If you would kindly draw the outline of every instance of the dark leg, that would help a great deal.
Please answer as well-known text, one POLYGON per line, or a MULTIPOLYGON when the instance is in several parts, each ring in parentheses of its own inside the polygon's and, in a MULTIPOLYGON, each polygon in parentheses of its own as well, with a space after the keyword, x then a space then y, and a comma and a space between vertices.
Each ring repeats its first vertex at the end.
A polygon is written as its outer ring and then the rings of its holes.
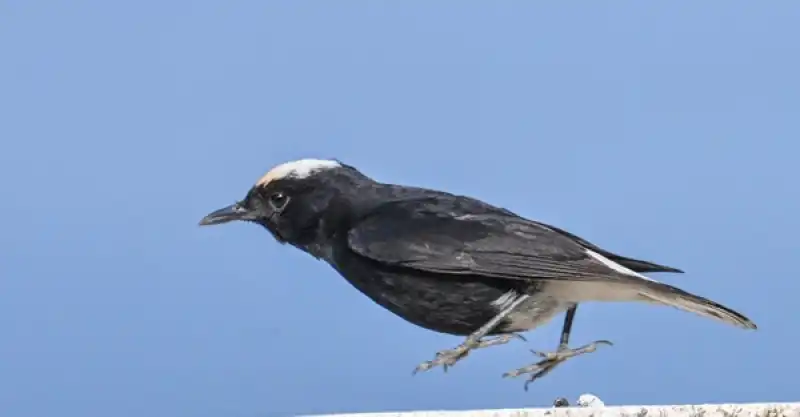
POLYGON ((602 344, 612 345, 611 341, 603 340, 599 340, 572 350, 568 347, 571 330, 574 318, 577 308, 577 303, 567 310, 561 334, 559 347, 556 352, 544 352, 531 351, 544 359, 538 363, 505 373, 502 377, 515 377, 525 374, 532 374, 525 384, 524 388, 527 391, 529 384, 535 380, 544 376, 550 372, 557 366, 570 358, 595 351, 598 346, 602 344))
POLYGON ((577 308, 577 304, 572 307, 568 309, 565 315, 565 320, 562 329, 559 346, 563 347, 568 346, 572 327, 574 318, 577 308))
POLYGON ((524 340, 521 336, 514 334, 508 334, 499 336, 488 340, 482 339, 505 319, 511 312, 523 302, 530 297, 527 295, 521 295, 517 299, 488 322, 467 337, 465 341, 455 348, 438 352, 433 360, 424 362, 417 366, 413 372, 413 375, 421 371, 425 371, 442 364, 445 371, 459 360, 464 358, 471 350, 504 344, 516 337, 524 340))

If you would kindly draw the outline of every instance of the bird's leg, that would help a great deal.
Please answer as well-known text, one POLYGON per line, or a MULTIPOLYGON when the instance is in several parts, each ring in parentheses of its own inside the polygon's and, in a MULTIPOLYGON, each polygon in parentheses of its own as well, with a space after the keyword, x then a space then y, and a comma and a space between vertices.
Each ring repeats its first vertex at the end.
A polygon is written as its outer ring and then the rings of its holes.
POLYGON ((570 358, 595 351, 600 344, 612 345, 611 341, 603 340, 599 340, 583 346, 573 349, 568 347, 570 335, 574 317, 577 309, 577 304, 569 308, 566 313, 559 346, 556 352, 543 352, 531 351, 535 354, 543 358, 540 362, 512 371, 505 373, 503 377, 515 377, 525 374, 532 374, 523 387, 527 390, 530 383, 544 376, 553 370, 557 366, 570 358))
POLYGON ((426 371, 438 365, 442 365, 445 371, 452 366, 458 361, 466 357, 471 350, 504 344, 509 342, 514 338, 521 338, 523 337, 515 334, 505 334, 485 341, 484 337, 506 318, 511 312, 523 302, 530 297, 527 295, 521 295, 509 305, 488 322, 467 337, 463 343, 452 349, 445 350, 438 352, 433 360, 424 362, 417 366, 412 374, 422 371, 426 371))

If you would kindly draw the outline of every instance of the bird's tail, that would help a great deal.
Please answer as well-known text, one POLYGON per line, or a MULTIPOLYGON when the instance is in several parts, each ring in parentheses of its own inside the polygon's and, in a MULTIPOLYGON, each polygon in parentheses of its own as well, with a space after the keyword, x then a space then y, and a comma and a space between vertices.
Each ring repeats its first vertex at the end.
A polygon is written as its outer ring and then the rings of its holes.
POLYGON ((756 324, 743 315, 729 308, 708 299, 692 294, 680 289, 660 282, 651 281, 646 283, 640 294, 645 300, 670 306, 706 317, 722 321, 740 327, 748 329, 757 329, 756 324))

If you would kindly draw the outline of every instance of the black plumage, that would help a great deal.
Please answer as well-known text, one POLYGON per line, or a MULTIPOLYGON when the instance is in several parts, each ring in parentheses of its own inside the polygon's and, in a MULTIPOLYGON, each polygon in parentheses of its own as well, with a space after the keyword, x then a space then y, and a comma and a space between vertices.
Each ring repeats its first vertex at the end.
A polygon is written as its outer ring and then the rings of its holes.
POLYGON ((276 166, 255 184, 242 201, 207 215, 201 222, 201 226, 236 220, 252 221, 265 227, 280 243, 288 243, 328 263, 364 295, 408 322, 437 332, 468 336, 464 343, 453 349, 439 352, 435 358, 416 367, 422 371, 438 365, 451 366, 474 349, 507 343, 518 333, 536 328, 562 312, 567 312, 559 351, 541 354, 542 362, 505 374, 513 376, 529 373, 535 378, 544 375, 566 359, 595 349, 602 340, 573 350, 566 347, 578 303, 589 301, 640 301, 668 305, 746 328, 755 328, 755 324, 742 315, 720 304, 640 275, 645 272, 683 272, 678 269, 617 255, 554 226, 526 219, 510 211, 473 198, 422 188, 380 183, 342 162, 326 160, 301 160, 276 166))

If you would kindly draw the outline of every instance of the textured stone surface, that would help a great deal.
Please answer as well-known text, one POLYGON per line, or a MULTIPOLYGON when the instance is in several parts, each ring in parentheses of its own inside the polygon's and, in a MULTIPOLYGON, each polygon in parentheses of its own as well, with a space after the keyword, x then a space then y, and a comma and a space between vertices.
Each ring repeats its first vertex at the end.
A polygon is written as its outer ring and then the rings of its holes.
POLYGON ((469 416, 488 417, 661 417, 800 417, 800 402, 788 403, 719 404, 654 406, 626 406, 582 407, 577 406, 557 408, 504 409, 482 410, 395 412, 343 414, 318 415, 314 417, 330 416, 343 417, 465 417, 469 416))

